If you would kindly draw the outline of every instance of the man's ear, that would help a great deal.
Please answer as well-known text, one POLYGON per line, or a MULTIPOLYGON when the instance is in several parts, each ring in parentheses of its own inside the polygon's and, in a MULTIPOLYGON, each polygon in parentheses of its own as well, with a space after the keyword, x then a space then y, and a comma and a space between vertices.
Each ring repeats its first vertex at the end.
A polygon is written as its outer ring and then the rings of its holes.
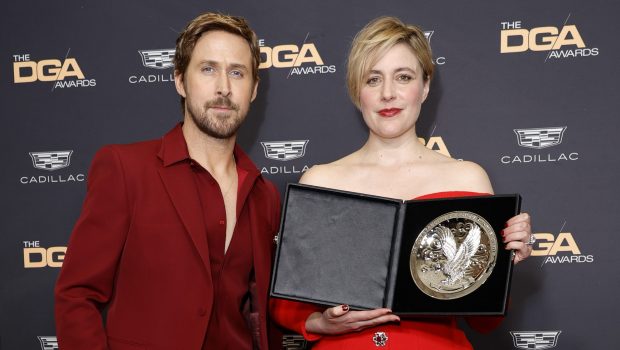
POLYGON ((253 102, 257 95, 257 88, 259 83, 258 78, 254 84, 251 100, 251 102, 253 102))
POLYGON ((185 90, 183 78, 184 78, 183 73, 180 72, 175 70, 174 76, 175 84, 176 89, 179 95, 180 95, 184 98, 186 98, 186 92, 185 90))

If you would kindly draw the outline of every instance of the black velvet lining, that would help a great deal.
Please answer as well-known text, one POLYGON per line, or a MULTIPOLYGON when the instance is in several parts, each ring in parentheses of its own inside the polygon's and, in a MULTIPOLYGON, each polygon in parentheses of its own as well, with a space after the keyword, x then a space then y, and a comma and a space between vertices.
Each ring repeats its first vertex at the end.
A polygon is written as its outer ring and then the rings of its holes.
POLYGON ((398 212, 401 202, 395 200, 364 196, 309 187, 301 187, 289 185, 284 216, 281 229, 276 272, 273 281, 273 291, 276 295, 328 305, 347 304, 355 308, 377 308, 383 306, 385 295, 392 240, 398 212))

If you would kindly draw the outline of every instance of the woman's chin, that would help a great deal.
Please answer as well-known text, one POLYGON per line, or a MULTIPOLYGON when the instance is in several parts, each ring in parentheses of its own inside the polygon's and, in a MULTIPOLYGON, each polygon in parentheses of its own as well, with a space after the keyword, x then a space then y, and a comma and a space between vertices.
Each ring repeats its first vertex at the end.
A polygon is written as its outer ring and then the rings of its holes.
POLYGON ((415 137, 415 133, 413 128, 396 127, 387 127, 389 128, 383 127, 385 128, 376 128, 372 129, 371 133, 375 135, 375 136, 379 138, 388 140, 389 139, 395 139, 408 136, 415 137))

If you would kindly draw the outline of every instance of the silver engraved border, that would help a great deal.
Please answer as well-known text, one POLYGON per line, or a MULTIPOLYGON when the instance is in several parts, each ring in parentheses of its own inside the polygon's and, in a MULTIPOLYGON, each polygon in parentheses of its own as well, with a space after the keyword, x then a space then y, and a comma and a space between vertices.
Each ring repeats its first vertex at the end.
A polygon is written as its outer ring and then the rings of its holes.
POLYGON ((498 244, 496 234, 491 225, 481 216, 475 213, 468 211, 452 211, 444 214, 438 217, 425 226, 423 230, 418 235, 411 249, 410 258, 410 273, 414 282, 420 291, 429 296, 435 299, 446 300, 458 299, 471 293, 483 285, 491 274, 496 264, 498 252, 498 244), (448 293, 440 293, 427 287, 421 280, 419 281, 416 273, 413 272, 417 269, 416 249, 419 245, 421 240, 428 232, 441 223, 453 219, 468 219, 476 223, 482 228, 484 233, 488 236, 490 246, 489 250, 491 254, 491 259, 484 272, 476 282, 467 288, 458 292, 448 293))

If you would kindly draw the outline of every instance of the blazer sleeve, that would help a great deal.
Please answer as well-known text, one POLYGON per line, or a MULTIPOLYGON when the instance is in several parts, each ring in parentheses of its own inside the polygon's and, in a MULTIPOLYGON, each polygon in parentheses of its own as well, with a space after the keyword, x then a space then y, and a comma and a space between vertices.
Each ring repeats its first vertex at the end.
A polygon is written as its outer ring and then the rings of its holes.
POLYGON ((63 264, 55 289, 55 316, 58 340, 61 349, 107 349, 107 339, 101 315, 101 311, 110 300, 115 282, 115 275, 130 223, 130 211, 125 176, 118 152, 113 146, 106 146, 96 154, 89 172, 86 195, 81 214, 72 232, 63 264))

